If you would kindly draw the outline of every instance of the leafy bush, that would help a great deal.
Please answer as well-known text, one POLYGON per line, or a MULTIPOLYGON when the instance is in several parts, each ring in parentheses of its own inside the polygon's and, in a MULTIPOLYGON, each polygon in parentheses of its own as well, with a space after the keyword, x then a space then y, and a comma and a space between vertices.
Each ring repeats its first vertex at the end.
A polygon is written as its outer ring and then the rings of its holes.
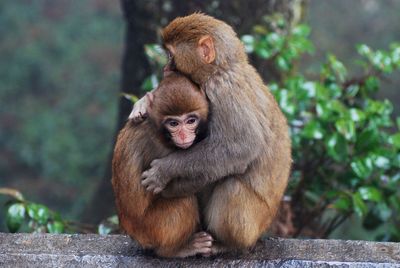
POLYGON ((46 206, 32 202, 26 200, 21 193, 14 189, 6 188, 0 188, 0 194, 8 195, 14 198, 5 206, 7 207, 6 218, 6 224, 9 231, 13 233, 21 230, 31 232, 63 233, 65 229, 66 223, 59 214, 51 210, 46 206))
POLYGON ((6 195, 12 198, 6 203, 6 225, 9 232, 14 233, 19 231, 39 233, 92 233, 96 232, 100 234, 118 233, 118 217, 115 215, 104 220, 97 226, 67 220, 62 218, 59 213, 52 210, 44 205, 26 200, 22 194, 17 190, 10 188, 0 188, 0 195, 6 195))

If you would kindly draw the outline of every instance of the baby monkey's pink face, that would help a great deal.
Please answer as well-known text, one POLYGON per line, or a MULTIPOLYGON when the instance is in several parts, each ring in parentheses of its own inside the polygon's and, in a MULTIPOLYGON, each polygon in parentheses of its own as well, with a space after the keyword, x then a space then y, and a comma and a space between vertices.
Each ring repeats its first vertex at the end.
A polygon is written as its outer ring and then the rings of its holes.
POLYGON ((200 122, 200 118, 197 113, 193 112, 193 113, 184 114, 179 116, 166 116, 163 122, 164 127, 167 129, 171 136, 171 139, 176 146, 182 149, 186 149, 190 147, 194 142, 196 138, 196 131, 198 127, 200 122))

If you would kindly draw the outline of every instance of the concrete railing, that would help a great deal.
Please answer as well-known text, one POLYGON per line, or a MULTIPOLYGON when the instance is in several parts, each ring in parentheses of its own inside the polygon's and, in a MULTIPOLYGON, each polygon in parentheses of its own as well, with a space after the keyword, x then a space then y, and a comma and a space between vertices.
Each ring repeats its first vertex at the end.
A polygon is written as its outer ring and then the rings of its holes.
POLYGON ((209 258, 196 257, 184 259, 165 259, 146 254, 127 236, 117 235, 102 236, 98 235, 62 235, 40 234, 0 234, 0 267, 133 267, 238 267, 364 267, 400 267, 400 243, 388 243, 357 241, 280 239, 274 238, 267 239, 258 244, 255 249, 248 253, 240 255, 227 254, 209 258))

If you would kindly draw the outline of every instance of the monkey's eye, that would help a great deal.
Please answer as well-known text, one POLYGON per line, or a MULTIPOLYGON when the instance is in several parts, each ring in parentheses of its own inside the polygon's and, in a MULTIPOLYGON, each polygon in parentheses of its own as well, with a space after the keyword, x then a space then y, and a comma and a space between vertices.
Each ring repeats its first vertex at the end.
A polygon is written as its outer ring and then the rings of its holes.
POLYGON ((171 127, 177 127, 179 124, 177 121, 171 120, 170 121, 169 120, 167 124, 171 127))
POLYGON ((197 122, 197 118, 193 117, 189 118, 186 122, 188 124, 193 124, 197 122))

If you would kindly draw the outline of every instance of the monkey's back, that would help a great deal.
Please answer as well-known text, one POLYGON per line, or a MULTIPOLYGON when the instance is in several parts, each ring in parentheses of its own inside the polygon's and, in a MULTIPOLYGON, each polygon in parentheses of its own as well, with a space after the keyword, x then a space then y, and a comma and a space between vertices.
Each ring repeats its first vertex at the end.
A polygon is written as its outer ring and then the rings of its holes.
POLYGON ((160 138, 148 119, 145 121, 139 124, 135 124, 129 121, 119 133, 115 147, 112 165, 112 183, 115 196, 117 210, 121 228, 130 236, 139 242, 143 247, 154 249, 164 256, 172 255, 186 243, 198 224, 199 220, 198 214, 197 201, 194 196, 166 199, 160 196, 147 192, 141 184, 141 174, 150 167, 150 163, 156 158, 162 158, 172 151, 161 142, 160 138))
POLYGON ((115 196, 117 209, 120 220, 121 227, 125 230, 134 228, 140 228, 142 223, 141 218, 144 214, 145 210, 154 199, 154 195, 146 191, 141 184, 141 175, 145 170, 149 168, 151 162, 156 157, 163 157, 171 151, 162 144, 149 121, 147 119, 138 125, 129 120, 119 134, 115 146, 112 164, 112 183, 115 196))

